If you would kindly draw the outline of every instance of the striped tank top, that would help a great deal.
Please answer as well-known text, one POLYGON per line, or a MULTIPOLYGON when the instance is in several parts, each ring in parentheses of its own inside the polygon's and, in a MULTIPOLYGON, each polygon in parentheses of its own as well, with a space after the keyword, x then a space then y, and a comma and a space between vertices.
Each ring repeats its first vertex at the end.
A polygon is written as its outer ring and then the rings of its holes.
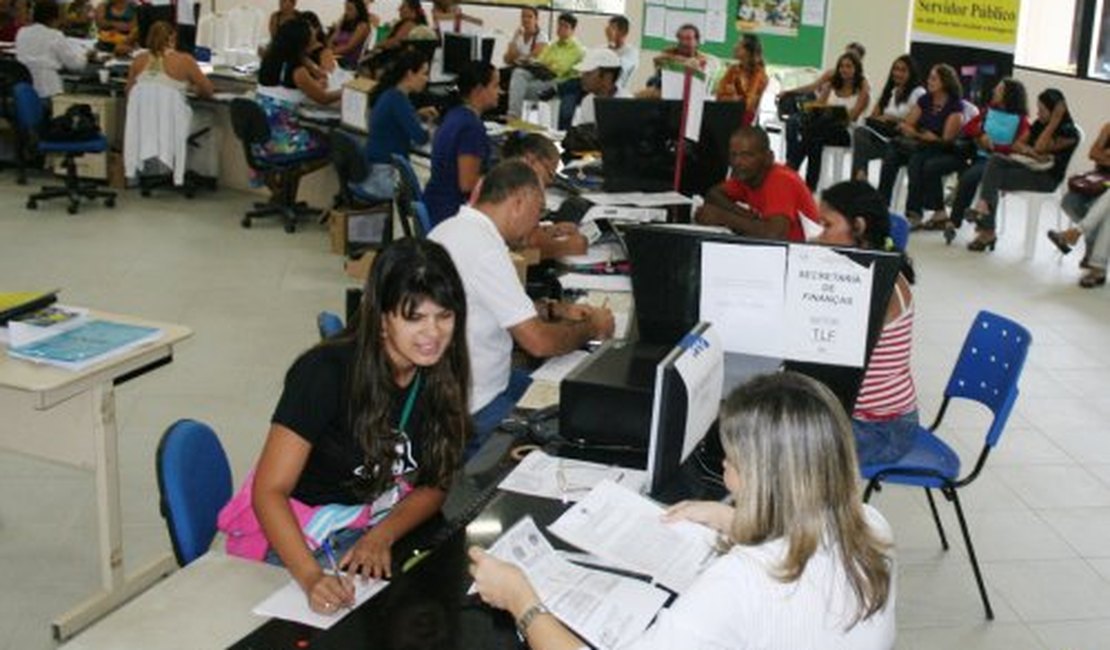
POLYGON ((884 325, 866 368, 853 413, 854 418, 867 421, 880 421, 891 420, 917 409, 916 392, 910 368, 914 311, 913 299, 908 305, 896 285, 895 294, 902 306, 902 311, 895 319, 884 325))

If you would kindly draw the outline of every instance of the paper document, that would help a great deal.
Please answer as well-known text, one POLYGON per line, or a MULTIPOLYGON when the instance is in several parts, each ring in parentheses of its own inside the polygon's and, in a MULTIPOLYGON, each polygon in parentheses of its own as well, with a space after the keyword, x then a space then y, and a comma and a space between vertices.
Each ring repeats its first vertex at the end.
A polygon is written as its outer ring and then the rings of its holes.
POLYGON ((588 352, 581 350, 576 350, 569 353, 548 359, 538 368, 531 373, 532 381, 548 381, 558 383, 584 360, 589 356, 588 352))
POLYGON ((308 600, 304 591, 295 581, 291 581, 256 606, 252 611, 256 615, 287 620, 304 624, 321 629, 328 629, 356 608, 387 587, 390 583, 384 580, 353 578, 355 589, 355 603, 353 607, 341 609, 334 615, 324 615, 313 612, 308 605, 308 600))
POLYGON ((337 67, 327 75, 327 90, 330 91, 342 90, 344 85, 355 78, 354 72, 337 67))
POLYGON ((516 405, 517 408, 525 410, 538 410, 558 405, 560 399, 559 384, 546 381, 539 381, 533 380, 526 390, 524 394, 516 405))
POLYGON ((583 221, 592 221, 598 219, 607 219, 613 221, 618 221, 640 223, 665 222, 667 217, 667 210, 660 208, 652 208, 621 206, 609 206, 595 205, 589 209, 583 217, 583 221))
POLYGON ((726 352, 775 357, 781 357, 783 348, 782 326, 785 313, 785 273, 787 249, 781 246, 739 246, 705 241, 701 248, 701 285, 699 311, 701 320, 714 323, 726 352))
POLYGON ((489 551, 494 556, 518 566, 525 572, 540 598, 553 614, 591 645, 605 650, 618 648, 641 635, 669 597, 667 593, 645 582, 607 572, 580 567, 560 557, 529 515, 519 521, 496 541, 489 551))
POLYGON ((619 291, 630 292, 632 289, 630 276, 624 275, 585 274, 581 273, 568 273, 559 277, 559 281, 563 289, 577 289, 607 291, 619 291))
POLYGON ((368 125, 369 105, 368 93, 346 88, 341 92, 341 101, 340 114, 342 123, 353 128, 365 131, 368 125))
POLYGON ((85 321, 75 328, 21 347, 9 347, 8 354, 13 357, 63 368, 72 371, 78 371, 102 361, 115 357, 162 338, 162 329, 101 320, 85 321))
POLYGON ((673 191, 665 192, 641 192, 607 193, 602 192, 586 193, 581 196, 595 205, 609 206, 620 205, 643 207, 661 207, 675 205, 687 205, 692 203, 691 198, 673 191))
POLYGON ((581 255, 569 255, 559 258, 560 262, 569 266, 582 266, 622 261, 626 259, 624 248, 615 241, 590 245, 586 253, 581 255))
POLYGON ((711 8, 705 15, 704 29, 703 36, 707 43, 726 43, 727 35, 728 15, 722 6, 716 6, 711 8))
POLYGON ((551 532, 569 543, 628 570, 653 576, 656 582, 678 593, 686 591, 710 560, 716 557, 715 547, 716 533, 707 527, 689 522, 664 523, 661 519, 664 508, 628 488, 611 481, 603 481, 548 528, 551 532))
POLYGON ((596 486, 604 480, 610 480, 637 492, 642 489, 646 475, 644 471, 611 466, 587 461, 554 457, 537 449, 525 456, 499 486, 502 490, 562 501, 566 503, 575 502, 583 498, 596 486))
POLYGON ((644 35, 649 37, 660 38, 666 38, 667 36, 665 29, 666 25, 667 10, 663 7, 659 6, 650 6, 646 8, 645 18, 644 35))
POLYGON ((785 294, 785 359, 854 367, 864 366, 874 268, 871 266, 861 266, 845 255, 826 247, 793 244, 789 246, 785 294))

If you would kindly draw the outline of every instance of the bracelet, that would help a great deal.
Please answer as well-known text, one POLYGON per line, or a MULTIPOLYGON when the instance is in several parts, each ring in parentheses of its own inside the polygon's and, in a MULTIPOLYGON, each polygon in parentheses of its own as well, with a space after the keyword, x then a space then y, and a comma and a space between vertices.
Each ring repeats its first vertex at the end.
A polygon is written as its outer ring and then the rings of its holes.
POLYGON ((550 610, 541 602, 537 602, 525 610, 524 612, 516 622, 518 632, 522 638, 525 638, 527 630, 538 615, 551 614, 550 610))

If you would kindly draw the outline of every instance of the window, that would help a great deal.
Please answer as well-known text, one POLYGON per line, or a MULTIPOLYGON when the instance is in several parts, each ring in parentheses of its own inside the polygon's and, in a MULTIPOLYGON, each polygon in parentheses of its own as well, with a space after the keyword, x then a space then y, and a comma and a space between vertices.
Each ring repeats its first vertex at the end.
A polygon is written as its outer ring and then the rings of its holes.
POLYGON ((1021 0, 1017 40, 1015 50, 1015 65, 1085 78, 1110 79, 1110 0, 1021 0))

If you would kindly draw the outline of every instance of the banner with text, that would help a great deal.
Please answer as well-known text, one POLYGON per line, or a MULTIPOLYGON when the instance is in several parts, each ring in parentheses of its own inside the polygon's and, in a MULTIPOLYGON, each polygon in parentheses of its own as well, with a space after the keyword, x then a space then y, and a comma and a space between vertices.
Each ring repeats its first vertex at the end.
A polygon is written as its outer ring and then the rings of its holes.
POLYGON ((912 42, 959 46, 1013 53, 1015 47, 1020 0, 915 0, 914 5, 912 42))

